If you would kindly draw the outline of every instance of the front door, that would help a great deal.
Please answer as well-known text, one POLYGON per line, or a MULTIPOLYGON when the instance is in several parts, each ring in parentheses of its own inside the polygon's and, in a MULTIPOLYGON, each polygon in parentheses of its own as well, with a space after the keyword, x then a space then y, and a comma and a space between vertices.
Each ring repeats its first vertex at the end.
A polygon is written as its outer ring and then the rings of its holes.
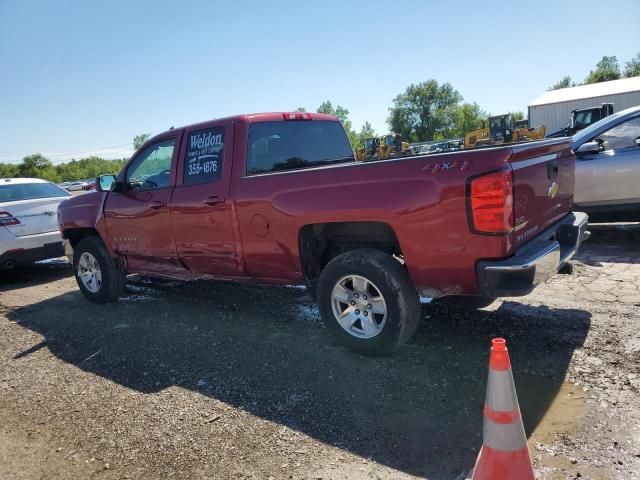
POLYGON ((626 204, 640 204, 640 116, 636 116, 625 121, 598 135, 592 141, 598 141, 601 145, 601 153, 577 156, 576 169, 575 203, 581 206, 620 206, 626 204))
POLYGON ((232 223, 232 203, 229 199, 230 192, 233 151, 233 121, 222 121, 186 130, 178 164, 178 180, 171 202, 171 214, 177 252, 181 261, 192 271, 219 277, 234 277, 238 275, 239 239, 234 238, 232 223))
POLYGON ((175 181, 175 169, 179 139, 177 133, 173 135, 154 143, 143 150, 130 162, 120 180, 122 184, 118 191, 109 193, 104 208, 104 215, 110 240, 119 254, 126 256, 129 271, 157 272, 181 270, 177 256, 175 242, 172 231, 169 205, 175 181))

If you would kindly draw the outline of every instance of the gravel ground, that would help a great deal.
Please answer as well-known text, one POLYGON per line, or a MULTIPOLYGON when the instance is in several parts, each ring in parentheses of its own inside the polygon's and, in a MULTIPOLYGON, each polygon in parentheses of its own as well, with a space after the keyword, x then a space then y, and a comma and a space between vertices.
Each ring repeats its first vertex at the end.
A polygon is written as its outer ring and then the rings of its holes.
POLYGON ((372 359, 354 355, 335 344, 319 320, 317 311, 304 289, 205 282, 173 282, 131 277, 125 298, 111 305, 93 305, 83 299, 65 262, 53 262, 0 276, 0 479, 66 478, 120 479, 125 478, 385 479, 407 478, 452 479, 472 466, 481 442, 482 414, 490 339, 501 335, 508 339, 518 394, 538 478, 640 479, 640 226, 599 226, 574 263, 574 275, 559 275, 527 297, 499 301, 484 310, 471 312, 434 305, 424 306, 422 324, 415 338, 392 358, 372 359))

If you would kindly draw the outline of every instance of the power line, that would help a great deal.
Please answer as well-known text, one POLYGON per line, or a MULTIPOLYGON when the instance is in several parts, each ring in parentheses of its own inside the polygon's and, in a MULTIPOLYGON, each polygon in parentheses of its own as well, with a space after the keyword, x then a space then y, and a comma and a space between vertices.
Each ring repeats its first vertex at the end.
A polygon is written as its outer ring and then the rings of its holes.
MULTIPOLYGON (((66 153, 60 153, 52 155, 47 155, 47 158, 55 158, 76 155, 91 153, 99 152, 119 147, 128 146, 132 146, 133 142, 126 143, 105 147, 82 151, 66 153)), ((128 150, 119 150, 122 151, 130 151, 128 150)))

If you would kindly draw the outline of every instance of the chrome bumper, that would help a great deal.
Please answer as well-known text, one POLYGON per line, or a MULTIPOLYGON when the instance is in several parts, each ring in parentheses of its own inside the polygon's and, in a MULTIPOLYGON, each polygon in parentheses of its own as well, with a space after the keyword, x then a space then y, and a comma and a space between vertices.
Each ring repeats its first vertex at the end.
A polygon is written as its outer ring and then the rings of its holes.
POLYGON ((494 297, 527 295, 537 286, 555 275, 576 253, 581 243, 588 238, 589 234, 587 230, 588 217, 585 213, 573 212, 516 251, 515 255, 505 260, 495 261, 482 261, 478 263, 477 271, 480 288, 483 295, 494 297))

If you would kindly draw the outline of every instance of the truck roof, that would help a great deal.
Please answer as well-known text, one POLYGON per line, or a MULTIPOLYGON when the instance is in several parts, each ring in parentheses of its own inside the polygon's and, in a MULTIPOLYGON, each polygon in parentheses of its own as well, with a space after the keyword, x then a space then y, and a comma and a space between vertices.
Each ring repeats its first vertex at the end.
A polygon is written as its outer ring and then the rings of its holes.
POLYGON ((303 112, 265 112, 263 113, 258 113, 244 114, 218 118, 208 120, 169 129, 158 134, 148 139, 143 146, 150 142, 154 141, 158 137, 162 136, 172 129, 183 129, 187 128, 191 129, 199 127, 205 127, 212 122, 227 121, 236 121, 250 123, 273 121, 285 121, 284 114, 303 114, 312 120, 339 121, 337 117, 333 115, 321 113, 303 112))

